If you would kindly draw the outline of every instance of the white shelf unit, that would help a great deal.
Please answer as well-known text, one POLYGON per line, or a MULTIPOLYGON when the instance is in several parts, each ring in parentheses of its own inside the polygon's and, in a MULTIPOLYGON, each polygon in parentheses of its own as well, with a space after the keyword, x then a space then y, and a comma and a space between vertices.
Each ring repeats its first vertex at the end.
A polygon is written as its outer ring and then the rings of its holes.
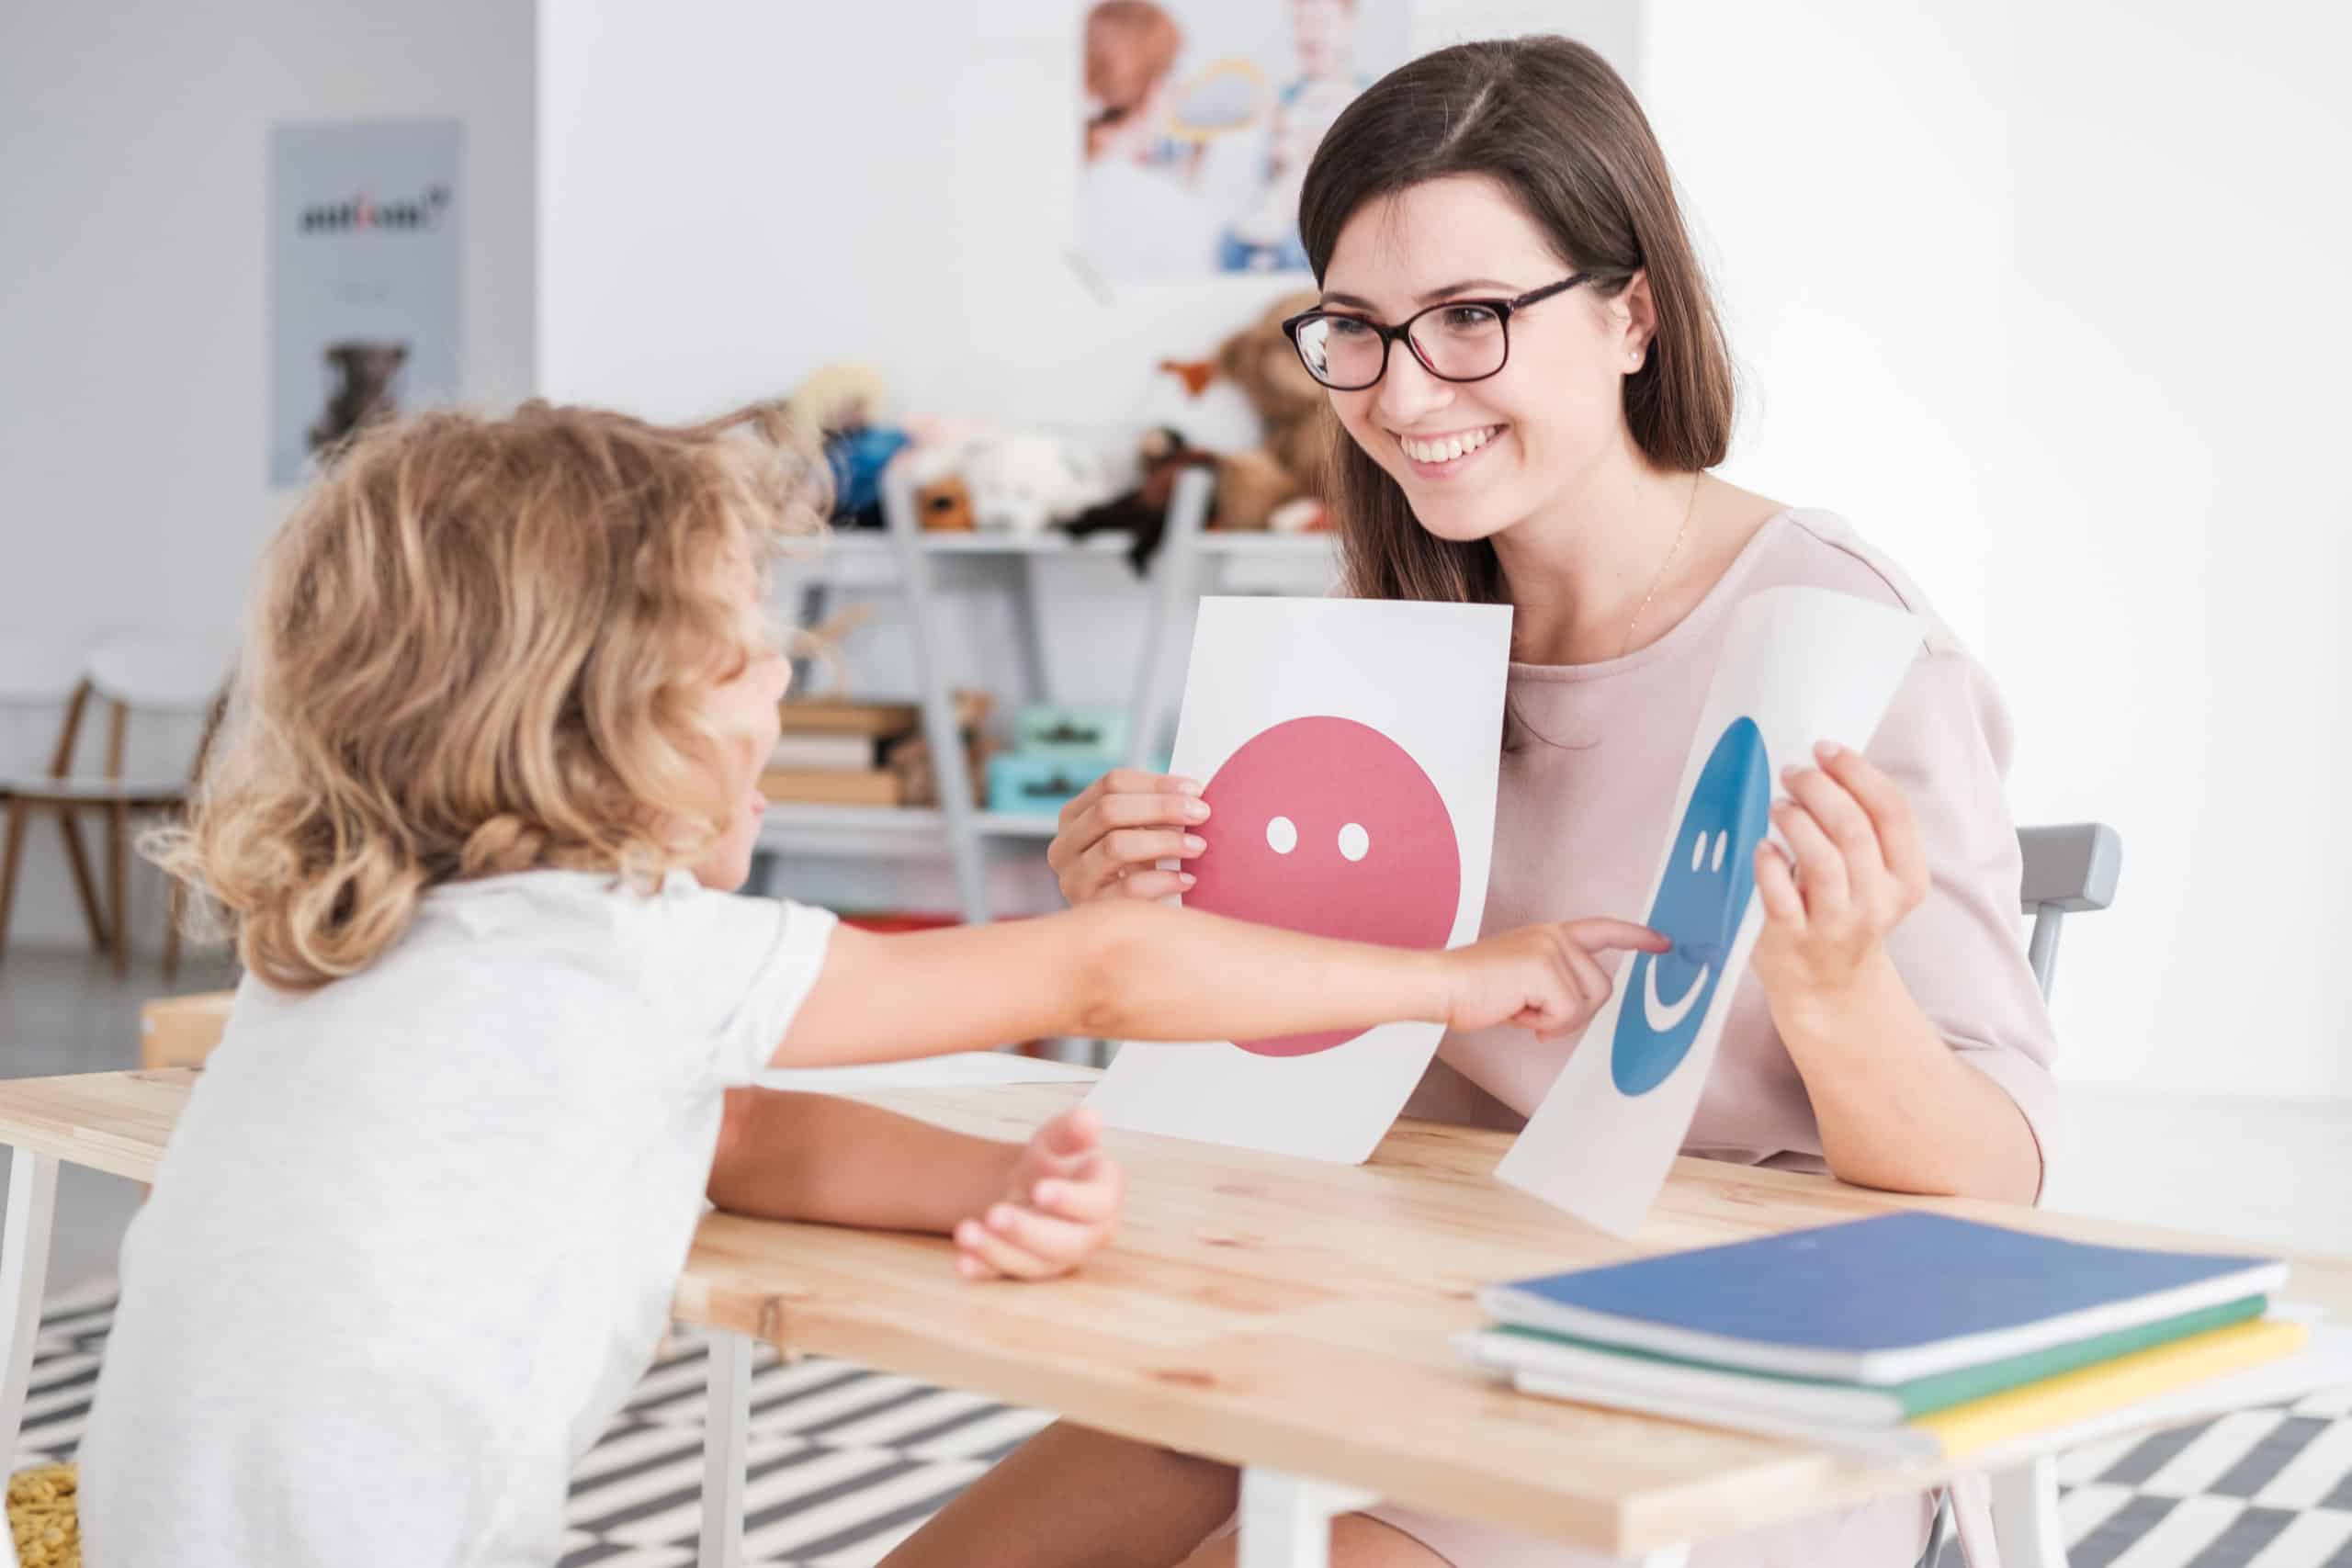
MULTIPOLYGON (((929 742, 939 804, 932 808, 773 804, 762 821, 758 886, 773 886, 773 865, 786 857, 822 855, 883 859, 944 854, 951 861, 963 919, 976 924, 990 919, 986 859, 990 842, 1017 842, 1039 855, 1057 825, 1051 815, 987 811, 973 799, 967 768, 942 762, 962 757, 937 610, 939 562, 991 562, 1014 604, 1024 698, 1050 700, 1035 581, 1038 564, 1058 556, 1120 556, 1134 541, 1125 534, 1096 534, 1080 539, 1057 531, 1034 536, 923 532, 918 525, 910 485, 899 475, 884 476, 882 531, 834 533, 816 554, 791 562, 816 615, 823 593, 842 585, 899 593, 906 601, 924 735, 929 742)), ((1216 587, 1227 565, 1244 561, 1329 566, 1336 558, 1331 535, 1215 534, 1205 528, 1214 490, 1209 474, 1194 468, 1181 476, 1170 501, 1165 535, 1150 566, 1142 651, 1130 696, 1130 765, 1143 765, 1168 725, 1176 695, 1161 680, 1168 643, 1192 598, 1216 587)))

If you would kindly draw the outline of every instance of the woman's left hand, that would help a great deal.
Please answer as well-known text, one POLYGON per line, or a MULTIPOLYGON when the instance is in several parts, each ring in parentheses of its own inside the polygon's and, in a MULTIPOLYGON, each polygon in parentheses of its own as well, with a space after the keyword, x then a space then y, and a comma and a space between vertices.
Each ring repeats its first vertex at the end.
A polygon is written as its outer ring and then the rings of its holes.
POLYGON ((1835 998, 1848 989, 1882 953, 1884 936, 1923 900, 1929 880, 1922 844, 1907 800, 1899 786, 1859 752, 1826 742, 1816 749, 1819 768, 1792 767, 1781 777, 1788 796, 1773 805, 1772 818, 1789 847, 1787 854, 1768 840, 1757 849, 1756 885, 1767 919, 1750 962, 1776 1008, 1835 998))

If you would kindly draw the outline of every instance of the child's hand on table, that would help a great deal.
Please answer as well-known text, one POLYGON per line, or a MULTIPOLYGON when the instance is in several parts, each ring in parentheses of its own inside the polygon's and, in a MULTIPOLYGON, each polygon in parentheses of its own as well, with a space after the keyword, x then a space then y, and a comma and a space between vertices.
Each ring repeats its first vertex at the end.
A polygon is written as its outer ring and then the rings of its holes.
POLYGON ((1515 1023, 1547 1040, 1583 1029, 1609 998, 1612 983, 1595 954, 1614 950, 1663 953, 1672 946, 1667 938, 1645 927, 1617 919, 1597 918, 1524 927, 1441 955, 1449 971, 1448 1027, 1465 1030, 1515 1023))
POLYGON ((953 1234, 958 1271, 967 1280, 1012 1279, 1042 1280, 1066 1273, 1105 1243, 1114 1231, 1123 1200, 1125 1174, 1100 1145, 1101 1122, 1097 1113, 1081 1107, 1059 1114, 1040 1127, 1012 1163, 1003 1198, 980 1214, 959 1222, 953 1234))

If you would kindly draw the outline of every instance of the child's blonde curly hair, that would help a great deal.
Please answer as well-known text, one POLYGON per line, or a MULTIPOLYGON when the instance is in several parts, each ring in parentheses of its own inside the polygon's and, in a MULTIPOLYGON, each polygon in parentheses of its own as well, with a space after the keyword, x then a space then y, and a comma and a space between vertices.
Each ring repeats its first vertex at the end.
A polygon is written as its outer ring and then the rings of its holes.
POLYGON ((757 405, 700 425, 666 428, 617 413, 531 402, 505 419, 437 412, 368 431, 351 443, 270 546, 262 566, 226 733, 183 823, 151 839, 150 853, 227 913, 246 968, 279 988, 308 989, 361 970, 405 931, 424 892, 438 884, 539 867, 610 870, 641 885, 695 859, 741 808, 712 761, 718 742, 702 717, 705 695, 769 642, 766 626, 748 624, 724 564, 744 554, 762 570, 786 539, 822 531, 824 466, 775 405, 757 405))

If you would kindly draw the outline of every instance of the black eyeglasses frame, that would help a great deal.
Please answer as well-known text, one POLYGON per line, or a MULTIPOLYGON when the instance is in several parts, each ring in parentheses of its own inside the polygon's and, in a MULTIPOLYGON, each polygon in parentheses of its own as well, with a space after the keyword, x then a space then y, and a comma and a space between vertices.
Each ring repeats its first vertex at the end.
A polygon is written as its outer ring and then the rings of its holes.
POLYGON ((1453 384, 1469 384, 1498 375, 1510 361, 1510 320, 1514 313, 1591 280, 1597 275, 1584 270, 1560 281, 1510 299, 1458 298, 1442 300, 1414 313, 1400 324, 1389 326, 1353 311, 1318 307, 1284 319, 1280 326, 1312 378, 1329 389, 1342 391, 1368 390, 1385 377, 1394 344, 1400 339, 1428 375, 1453 384), (1503 356, 1494 368, 1476 376, 1457 378, 1438 371, 1409 335, 1415 323, 1430 313, 1470 306, 1494 310, 1503 335, 1503 356), (1342 318, 1368 328, 1381 337, 1383 351, 1379 371, 1372 379, 1356 386, 1340 386, 1317 374, 1299 339, 1300 331, 1312 322, 1324 318, 1342 318))

